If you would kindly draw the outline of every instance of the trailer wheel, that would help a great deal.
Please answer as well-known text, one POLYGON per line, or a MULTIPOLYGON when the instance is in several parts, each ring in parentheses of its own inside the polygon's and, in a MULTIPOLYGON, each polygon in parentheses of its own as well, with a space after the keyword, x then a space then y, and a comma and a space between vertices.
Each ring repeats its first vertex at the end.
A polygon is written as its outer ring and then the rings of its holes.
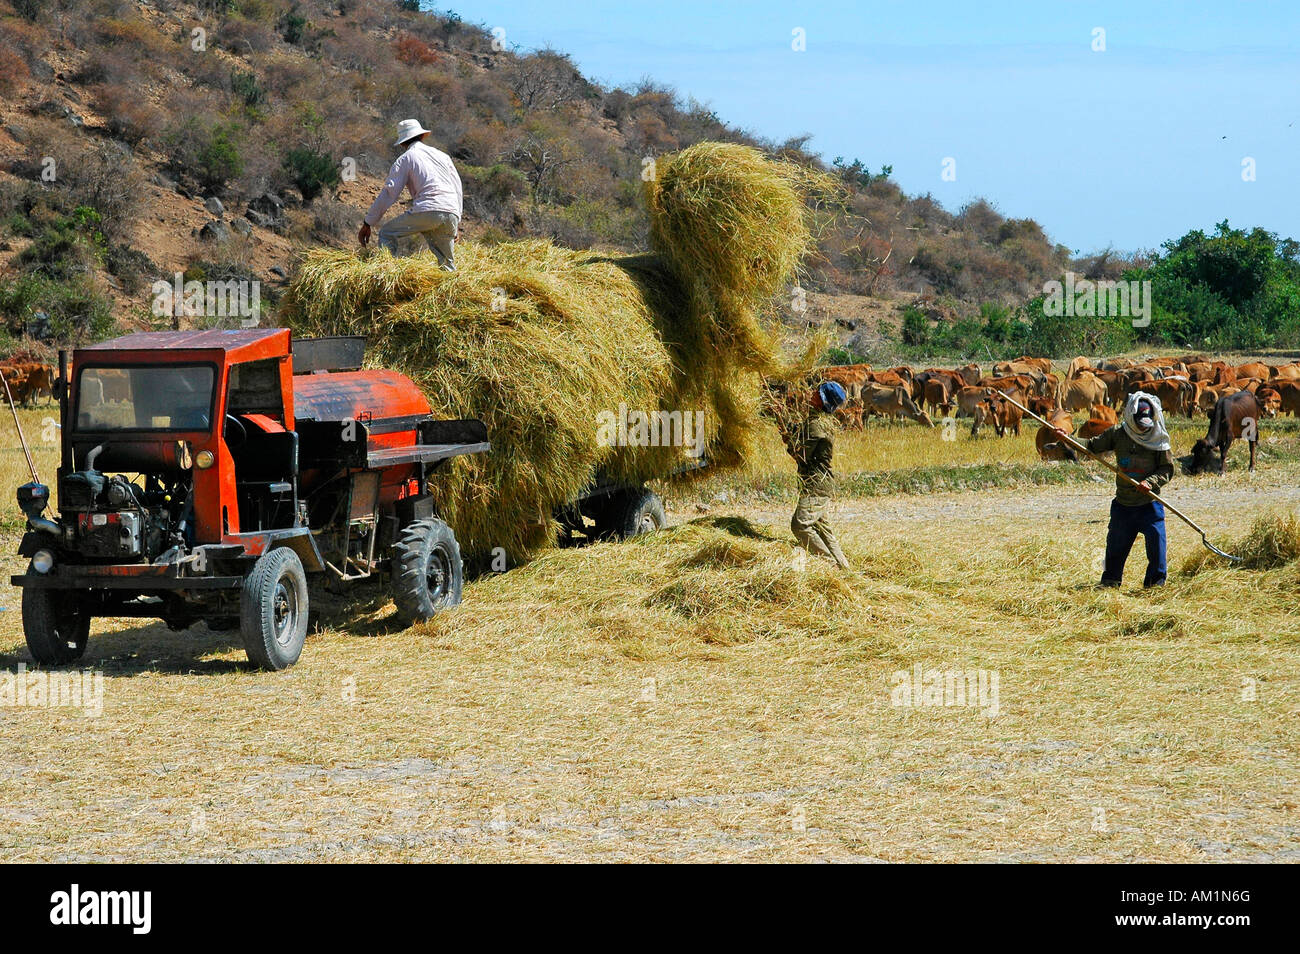
POLYGON ((392 560, 393 596, 399 616, 409 624, 428 619, 441 610, 460 604, 463 582, 463 566, 458 544, 450 527, 440 519, 429 518, 414 522, 404 529, 394 549, 392 560))
POLYGON ((286 547, 280 547, 263 554, 245 578, 241 592, 240 631, 249 660, 261 668, 269 670, 282 670, 294 664, 299 658, 305 642, 308 619, 308 593, 305 573, 296 552, 286 547))
POLYGON ((663 528, 668 523, 661 499, 653 492, 643 487, 619 493, 610 498, 601 527, 604 535, 624 539, 663 528))
MULTIPOLYGON (((28 648, 36 662, 43 665, 64 665, 80 658, 84 653, 88 639, 91 614, 81 607, 73 595, 48 589, 31 587, 23 589, 21 611, 24 633, 28 648)), ((34 575, 34 571, 29 569, 27 574, 34 575)))

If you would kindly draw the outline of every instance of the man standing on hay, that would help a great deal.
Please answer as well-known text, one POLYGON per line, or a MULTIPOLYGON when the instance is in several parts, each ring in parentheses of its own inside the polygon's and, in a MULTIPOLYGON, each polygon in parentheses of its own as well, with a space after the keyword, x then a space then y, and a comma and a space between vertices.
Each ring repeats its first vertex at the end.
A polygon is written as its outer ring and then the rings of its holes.
MULTIPOLYGON (((1156 396, 1140 391, 1128 395, 1120 423, 1099 435, 1080 443, 1093 453, 1115 452, 1117 466, 1140 485, 1136 487, 1116 475, 1116 495, 1111 504, 1101 587, 1120 587, 1124 566, 1138 534, 1144 535, 1148 563, 1143 587, 1163 586, 1167 577, 1165 511, 1156 494, 1174 475, 1170 441, 1159 400, 1156 396)), ((1064 432, 1057 430, 1058 439, 1064 440, 1064 432)))
POLYGON ((417 120, 409 119, 399 123, 396 146, 405 146, 405 150, 392 166, 384 186, 366 215, 358 237, 363 246, 368 245, 372 228, 406 189, 414 197, 410 209, 392 219, 379 230, 379 246, 397 255, 397 239, 419 234, 424 238, 443 269, 454 272, 454 245, 463 211, 463 191, 461 181, 450 156, 424 143, 429 133, 417 120))
POLYGON ((787 449, 797 464, 800 486, 800 497, 791 522, 791 529, 798 542, 813 554, 834 560, 841 568, 848 570, 850 566, 826 517, 830 501, 834 435, 838 427, 832 413, 846 402, 847 396, 842 386, 834 382, 825 382, 812 392, 810 412, 791 434, 786 435, 787 449))

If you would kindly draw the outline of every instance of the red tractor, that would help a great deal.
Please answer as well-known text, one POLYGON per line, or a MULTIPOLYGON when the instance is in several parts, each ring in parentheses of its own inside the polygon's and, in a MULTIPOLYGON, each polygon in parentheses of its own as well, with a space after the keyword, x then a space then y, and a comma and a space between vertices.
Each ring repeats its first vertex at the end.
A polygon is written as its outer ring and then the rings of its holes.
POLYGON ((425 479, 445 460, 490 449, 481 420, 434 420, 425 397, 410 379, 391 371, 361 370, 364 338, 292 339, 286 328, 132 334, 74 351, 71 363, 60 353, 61 464, 58 470, 58 519, 45 516, 50 490, 35 477, 17 491, 29 524, 18 553, 31 560, 28 572, 11 580, 23 589, 22 618, 29 651, 42 664, 67 664, 83 654, 95 616, 160 618, 177 630, 204 619, 211 628, 239 628, 250 661, 267 669, 284 669, 298 660, 307 632, 308 574, 331 581, 357 580, 388 568, 398 613, 413 622, 460 602, 464 569, 452 529, 435 514, 425 479))

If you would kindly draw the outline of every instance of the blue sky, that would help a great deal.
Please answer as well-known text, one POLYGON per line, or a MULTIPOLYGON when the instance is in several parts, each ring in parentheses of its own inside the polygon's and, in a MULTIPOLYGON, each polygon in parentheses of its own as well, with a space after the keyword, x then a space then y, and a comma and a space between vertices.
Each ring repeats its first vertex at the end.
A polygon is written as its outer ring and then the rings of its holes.
POLYGON ((1192 228, 1210 229, 1223 218, 1300 238, 1300 1, 1261 0, 1086 2, 1051 0, 788 3, 759 0, 744 3, 671 0, 555 3, 485 0, 452 7, 467 21, 505 29, 507 45, 525 51, 549 45, 572 55, 586 75, 610 85, 632 84, 648 76, 708 105, 725 121, 777 142, 807 132, 811 148, 828 159, 859 157, 873 169, 890 163, 894 179, 909 193, 930 193, 952 210, 982 194, 1006 215, 1035 217, 1054 239, 1078 250, 1151 248, 1192 228), (1255 160, 1256 181, 1242 181, 1242 161, 1255 160), (955 182, 941 179, 943 160, 955 159, 955 182), (791 49, 794 29, 804 30, 806 50, 791 49), (1105 29, 1105 52, 1092 50, 1097 27, 1105 29))

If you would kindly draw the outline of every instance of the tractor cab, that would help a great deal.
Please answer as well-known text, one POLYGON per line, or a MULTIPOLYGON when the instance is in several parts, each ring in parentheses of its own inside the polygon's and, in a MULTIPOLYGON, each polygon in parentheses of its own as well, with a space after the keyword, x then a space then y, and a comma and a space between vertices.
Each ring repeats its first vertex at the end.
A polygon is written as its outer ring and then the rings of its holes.
POLYGON ((59 507, 73 513, 78 549, 101 557, 152 560, 174 545, 218 544, 228 535, 298 526, 301 517, 296 497, 297 435, 293 430, 291 337, 285 328, 134 334, 75 351, 69 378, 68 411, 59 481, 59 507))

